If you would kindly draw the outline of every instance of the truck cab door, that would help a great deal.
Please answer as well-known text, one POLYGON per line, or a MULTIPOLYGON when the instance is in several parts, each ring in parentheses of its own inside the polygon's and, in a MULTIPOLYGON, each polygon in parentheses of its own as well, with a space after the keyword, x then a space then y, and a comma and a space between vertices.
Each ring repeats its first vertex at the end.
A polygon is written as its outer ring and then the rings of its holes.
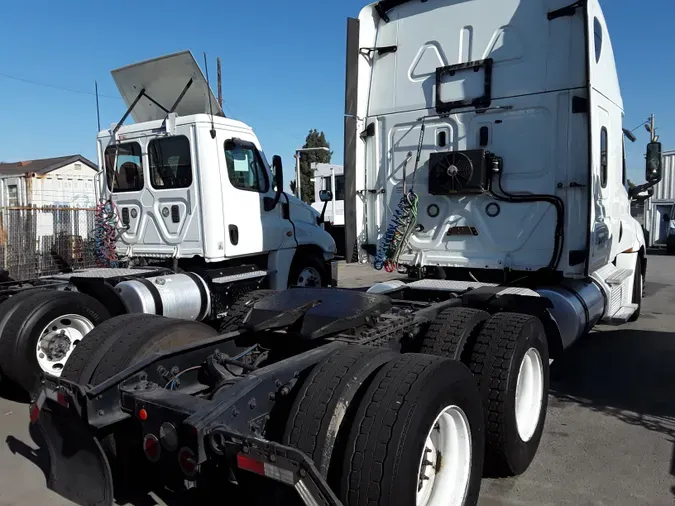
POLYGON ((226 224, 225 237, 225 257, 232 258, 263 253, 279 249, 287 232, 292 232, 292 227, 282 214, 282 204, 277 205, 274 209, 270 209, 269 202, 274 200, 275 192, 270 170, 259 149, 253 142, 230 138, 225 140, 222 153, 224 170, 227 181, 224 181, 224 200, 222 209, 226 224))
POLYGON ((623 183, 623 105, 613 51, 608 29, 603 13, 597 0, 588 0, 584 8, 587 19, 586 41, 589 76, 588 92, 590 104, 589 136, 591 145, 590 167, 591 175, 591 199, 589 222, 589 251, 588 274, 592 273, 612 261, 621 248, 623 208, 628 204, 627 195, 623 183))

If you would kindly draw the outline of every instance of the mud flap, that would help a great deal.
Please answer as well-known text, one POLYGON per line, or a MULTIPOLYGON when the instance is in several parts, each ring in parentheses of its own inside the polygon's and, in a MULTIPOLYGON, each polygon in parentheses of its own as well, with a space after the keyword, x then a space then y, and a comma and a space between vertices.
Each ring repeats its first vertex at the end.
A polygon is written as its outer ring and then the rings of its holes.
POLYGON ((82 421, 74 415, 61 412, 54 414, 50 409, 43 409, 36 424, 44 438, 50 458, 50 475, 48 481, 48 488, 65 498, 81 506, 113 506, 113 483, 110 465, 101 445, 97 439, 92 436, 82 421))

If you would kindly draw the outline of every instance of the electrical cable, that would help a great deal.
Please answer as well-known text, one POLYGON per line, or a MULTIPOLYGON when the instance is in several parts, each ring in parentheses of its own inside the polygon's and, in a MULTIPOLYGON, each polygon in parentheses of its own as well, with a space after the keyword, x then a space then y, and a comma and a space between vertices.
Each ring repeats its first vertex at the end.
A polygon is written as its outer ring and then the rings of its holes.
POLYGON ((112 200, 105 200, 100 202, 97 206, 95 214, 94 239, 94 253, 96 260, 97 266, 107 268, 115 268, 119 267, 119 259, 116 248, 116 244, 119 236, 117 225, 119 219, 117 207, 112 200))
POLYGON ((409 152, 403 167, 403 195, 393 215, 389 226, 380 243, 373 266, 377 270, 384 269, 391 274, 397 270, 400 256, 407 245, 415 229, 417 223, 419 198, 414 189, 416 177, 420 162, 424 136, 426 126, 423 119, 418 143, 416 159, 410 191, 406 192, 406 172, 407 166, 413 154, 409 152))

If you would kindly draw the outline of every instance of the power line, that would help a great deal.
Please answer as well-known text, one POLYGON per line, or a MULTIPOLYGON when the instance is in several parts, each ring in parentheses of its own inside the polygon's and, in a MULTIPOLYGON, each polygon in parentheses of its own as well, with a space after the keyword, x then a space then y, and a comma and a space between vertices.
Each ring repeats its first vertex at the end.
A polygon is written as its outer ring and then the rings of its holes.
MULTIPOLYGON (((2 77, 20 82, 49 88, 72 93, 92 96, 96 96, 94 92, 88 92, 86 91, 73 89, 56 85, 36 81, 15 76, 0 72, 0 77, 2 77)), ((104 98, 121 100, 121 98, 117 96, 111 96, 102 94, 98 94, 100 98, 104 98)))

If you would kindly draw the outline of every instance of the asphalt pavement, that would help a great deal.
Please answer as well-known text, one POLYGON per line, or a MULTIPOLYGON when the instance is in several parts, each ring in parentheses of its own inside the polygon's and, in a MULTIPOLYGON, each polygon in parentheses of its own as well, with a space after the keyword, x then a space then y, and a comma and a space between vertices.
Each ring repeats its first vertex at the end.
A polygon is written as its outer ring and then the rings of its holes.
MULTIPOLYGON (((617 328, 602 327, 577 343, 552 365, 549 404, 545 431, 537 457, 528 471, 520 477, 496 480, 484 480, 479 504, 483 506, 532 505, 616 506, 621 505, 674 505, 675 499, 675 257, 650 256, 643 315, 638 322, 617 328)), ((46 490, 46 480, 49 470, 49 460, 45 450, 31 436, 28 426, 28 409, 24 399, 18 398, 10 392, 3 392, 5 396, 0 398, 0 506, 64 506, 73 504, 46 490)), ((398 277, 374 272, 366 266, 341 265, 340 274, 341 286, 353 288, 367 287, 376 281, 398 277)), ((165 504, 155 497, 147 497, 138 506, 165 504)))

